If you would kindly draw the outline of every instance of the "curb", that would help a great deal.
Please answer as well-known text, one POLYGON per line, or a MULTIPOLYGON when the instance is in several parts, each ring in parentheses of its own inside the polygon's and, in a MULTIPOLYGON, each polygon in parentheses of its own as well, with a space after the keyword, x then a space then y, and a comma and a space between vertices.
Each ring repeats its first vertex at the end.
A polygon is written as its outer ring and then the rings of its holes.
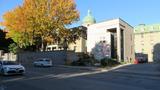
POLYGON ((132 65, 130 64, 122 64, 124 65, 120 65, 113 67, 107 68, 93 67, 87 67, 77 66, 73 66, 59 65, 55 65, 55 67, 59 67, 68 68, 78 69, 83 70, 87 70, 98 71, 102 71, 102 72, 114 70, 125 66, 132 65))
POLYGON ((87 70, 96 70, 100 68, 97 67, 89 67, 77 66, 72 66, 60 65, 55 65, 53 66, 57 67, 70 68, 74 69, 87 70))

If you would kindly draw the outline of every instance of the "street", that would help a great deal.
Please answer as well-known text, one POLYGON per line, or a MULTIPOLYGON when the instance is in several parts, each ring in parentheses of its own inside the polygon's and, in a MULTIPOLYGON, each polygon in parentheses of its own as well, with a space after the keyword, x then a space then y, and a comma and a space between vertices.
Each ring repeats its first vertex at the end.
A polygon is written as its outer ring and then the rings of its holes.
POLYGON ((0 76, 0 90, 160 90, 160 84, 159 86, 160 80, 160 74, 155 64, 139 64, 137 65, 130 65, 116 69, 108 71, 107 70, 101 71, 88 70, 75 68, 55 67, 45 68, 35 67, 37 68, 33 67, 26 68, 26 74, 22 76, 21 75, 7 76, 0 76))

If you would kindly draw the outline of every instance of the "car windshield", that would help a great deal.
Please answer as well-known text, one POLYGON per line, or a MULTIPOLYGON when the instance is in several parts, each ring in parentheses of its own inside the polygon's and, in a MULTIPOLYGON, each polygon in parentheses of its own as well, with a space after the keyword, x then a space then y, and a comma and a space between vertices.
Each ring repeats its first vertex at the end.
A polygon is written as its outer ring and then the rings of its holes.
POLYGON ((42 60, 35 60, 38 61, 44 61, 42 60))
POLYGON ((50 60, 46 58, 42 58, 42 59, 35 60, 38 61, 45 61, 49 62, 50 60))
POLYGON ((17 63, 13 61, 5 61, 4 60, 3 65, 17 65, 17 63))
POLYGON ((46 60, 44 61, 50 62, 50 60, 46 60))

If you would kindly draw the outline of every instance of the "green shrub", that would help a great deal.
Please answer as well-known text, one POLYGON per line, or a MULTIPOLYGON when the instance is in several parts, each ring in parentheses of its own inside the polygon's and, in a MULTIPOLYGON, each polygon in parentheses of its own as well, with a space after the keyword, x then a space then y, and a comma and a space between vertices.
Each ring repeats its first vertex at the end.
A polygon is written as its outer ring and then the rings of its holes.
POLYGON ((73 66, 86 66, 85 61, 82 59, 77 60, 79 61, 74 61, 70 64, 73 66))
POLYGON ((112 66, 120 64, 119 62, 113 59, 109 58, 105 58, 101 60, 101 66, 105 67, 106 66, 112 66))

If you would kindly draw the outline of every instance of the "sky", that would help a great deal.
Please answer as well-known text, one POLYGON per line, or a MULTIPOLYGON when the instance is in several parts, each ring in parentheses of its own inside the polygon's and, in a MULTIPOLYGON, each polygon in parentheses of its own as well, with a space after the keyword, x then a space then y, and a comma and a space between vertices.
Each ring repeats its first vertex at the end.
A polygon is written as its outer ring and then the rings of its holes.
MULTIPOLYGON (((135 26, 139 24, 149 24, 160 23, 160 0, 75 0, 77 7, 80 13, 80 21, 76 24, 74 25, 80 25, 83 19, 87 14, 87 11, 90 10, 91 10, 92 14, 95 18, 97 22, 99 22, 107 20, 116 18, 120 18, 124 20, 130 24, 130 25, 135 26)), ((22 4, 22 0, 0 0, 0 21, 4 20, 2 18, 2 17, 5 12, 14 8, 17 6, 22 4)))

